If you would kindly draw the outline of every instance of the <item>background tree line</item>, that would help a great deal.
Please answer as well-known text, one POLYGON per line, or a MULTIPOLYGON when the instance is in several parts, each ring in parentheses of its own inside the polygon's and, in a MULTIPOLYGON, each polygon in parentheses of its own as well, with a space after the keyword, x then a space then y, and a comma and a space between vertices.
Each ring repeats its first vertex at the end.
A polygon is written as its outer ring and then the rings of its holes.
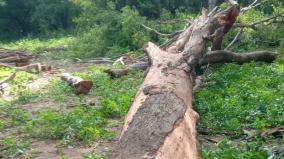
MULTIPOLYGON (((183 27, 186 19, 193 19, 199 12, 202 7, 206 7, 212 2, 218 5, 226 5, 223 0, 27 0, 23 1, 17 0, 0 0, 0 40, 10 40, 28 37, 37 37, 50 35, 52 33, 60 34, 65 33, 71 34, 76 38, 69 44, 70 51, 68 56, 77 57, 88 57, 118 54, 137 50, 143 46, 149 40, 160 43, 163 43, 167 38, 161 37, 143 28, 140 24, 144 24, 165 33, 170 33, 183 27)), ((249 46, 256 48, 260 41, 261 46, 274 45, 279 46, 281 42, 280 33, 284 30, 282 23, 277 23, 271 28, 264 25, 257 30, 246 30, 242 41, 239 45, 244 49, 249 49, 249 46), (265 44, 261 44, 264 41, 272 41, 265 44)), ((282 0, 260 0, 262 5, 240 16, 239 21, 245 23, 249 23, 255 21, 274 15, 284 10, 283 4, 282 0)), ((238 0, 243 7, 249 5, 255 0, 238 0)), ((229 33, 228 41, 235 35, 233 30, 231 35, 229 33)))

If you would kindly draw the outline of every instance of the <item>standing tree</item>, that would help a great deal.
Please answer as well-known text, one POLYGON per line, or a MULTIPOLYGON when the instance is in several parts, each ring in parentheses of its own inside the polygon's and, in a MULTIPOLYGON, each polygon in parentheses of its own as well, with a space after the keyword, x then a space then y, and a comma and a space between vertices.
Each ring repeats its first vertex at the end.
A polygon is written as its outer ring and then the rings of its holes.
POLYGON ((221 46, 224 35, 231 29, 235 22, 237 17, 241 11, 240 7, 235 1, 230 0, 231 4, 229 8, 225 10, 216 9, 209 12, 203 8, 201 15, 185 28, 184 31, 175 36, 166 44, 160 47, 150 42, 144 48, 150 62, 150 67, 144 82, 139 90, 129 111, 125 119, 125 123, 120 138, 118 145, 111 158, 118 159, 171 159, 175 158, 180 159, 196 159, 200 158, 197 136, 196 123, 198 119, 198 114, 192 109, 192 95, 196 77, 195 69, 201 65, 215 63, 236 62, 241 64, 253 60, 271 62, 276 58, 276 54, 267 51, 239 54, 221 50, 221 46), (210 43, 212 45, 211 49, 207 49, 210 43))

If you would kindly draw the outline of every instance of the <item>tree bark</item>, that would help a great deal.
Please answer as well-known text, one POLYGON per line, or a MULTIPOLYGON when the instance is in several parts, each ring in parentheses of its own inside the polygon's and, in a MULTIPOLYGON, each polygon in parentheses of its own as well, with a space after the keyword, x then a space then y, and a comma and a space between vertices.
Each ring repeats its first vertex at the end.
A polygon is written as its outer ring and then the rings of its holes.
POLYGON ((198 143, 196 137, 196 129, 195 127, 198 116, 196 112, 192 108, 192 83, 191 76, 183 70, 183 56, 180 54, 173 54, 163 51, 153 43, 149 43, 145 48, 151 62, 151 67, 148 74, 137 95, 125 119, 125 124, 122 131, 119 144, 117 150, 112 157, 116 159, 125 159, 154 158, 164 159, 179 158, 179 159, 188 158, 194 159, 199 158, 198 147, 198 143))
POLYGON ((222 51, 216 51, 211 53, 206 49, 207 43, 211 41, 213 50, 220 50, 223 37, 231 28, 240 12, 240 6, 234 3, 231 7, 223 11, 214 11, 210 13, 206 10, 202 10, 201 16, 185 28, 184 32, 178 34, 167 43, 160 48, 154 44, 150 42, 145 46, 145 51, 148 57, 150 67, 148 73, 129 110, 125 118, 125 122, 118 143, 110 159, 200 159, 199 146, 197 139, 196 123, 198 119, 198 114, 192 109, 192 99, 193 85, 196 78, 195 69, 198 65, 214 62, 226 62, 234 61, 243 63, 254 59, 272 61, 276 56, 272 53, 255 53, 244 55, 238 55, 233 53, 222 51))
POLYGON ((91 89, 93 85, 92 81, 84 80, 83 79, 79 77, 73 76, 67 73, 63 73, 65 74, 62 74, 61 79, 64 81, 68 82, 76 91, 76 92, 85 94, 89 93, 89 92, 91 89))
POLYGON ((19 63, 24 63, 28 64, 35 56, 27 53, 21 50, 14 50, 4 49, 0 49, 0 62, 5 63, 15 63, 16 66, 18 62, 19 63))

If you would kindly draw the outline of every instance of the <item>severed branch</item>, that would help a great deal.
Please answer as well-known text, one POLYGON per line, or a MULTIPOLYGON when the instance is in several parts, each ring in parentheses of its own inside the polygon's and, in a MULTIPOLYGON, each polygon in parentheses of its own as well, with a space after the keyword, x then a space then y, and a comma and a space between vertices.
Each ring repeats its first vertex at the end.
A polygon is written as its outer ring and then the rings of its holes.
POLYGON ((248 6, 241 9, 241 13, 242 11, 243 13, 249 10, 250 9, 254 8, 260 5, 262 3, 258 3, 258 0, 256 0, 248 6))
POLYGON ((240 28, 240 29, 233 40, 234 41, 230 41, 232 42, 224 49, 227 50, 235 44, 238 40, 242 34, 244 29, 245 28, 240 28))
POLYGON ((6 78, 1 81, 0 80, 0 85, 1 85, 8 82, 12 80, 16 77, 16 73, 14 73, 12 74, 6 78))
POLYGON ((213 51, 210 53, 206 54, 203 58, 199 60, 199 65, 213 64, 216 63, 228 63, 235 62, 241 64, 252 61, 258 61, 271 62, 275 60, 278 55, 279 54, 267 51, 258 51, 249 53, 245 53, 241 54, 223 50, 216 50, 218 51, 213 51))
POLYGON ((183 32, 185 30, 180 30, 173 33, 169 34, 162 33, 158 31, 143 24, 140 25, 147 30, 148 30, 157 34, 158 35, 163 36, 169 38, 171 38, 183 32))
POLYGON ((67 73, 63 73, 61 76, 61 80, 65 81, 75 89, 77 93, 81 93, 85 94, 89 93, 89 92, 91 89, 93 85, 93 82, 88 80, 85 80, 81 78, 76 76, 72 76, 71 74, 67 73))
POLYGON ((246 28, 244 27, 248 28, 252 28, 252 29, 256 30, 256 26, 262 23, 268 22, 272 20, 274 20, 279 17, 284 17, 284 13, 280 13, 280 14, 264 19, 250 24, 245 24, 237 23, 233 26, 237 27, 246 28))

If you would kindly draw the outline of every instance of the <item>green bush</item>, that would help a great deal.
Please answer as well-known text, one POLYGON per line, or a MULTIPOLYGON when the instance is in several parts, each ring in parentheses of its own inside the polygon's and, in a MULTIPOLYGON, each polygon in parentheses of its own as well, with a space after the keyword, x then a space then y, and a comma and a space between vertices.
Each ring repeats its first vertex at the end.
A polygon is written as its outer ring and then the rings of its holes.
MULTIPOLYGON (((101 15, 94 20, 96 23, 88 29, 84 33, 80 32, 76 40, 74 40, 70 47, 71 53, 70 55, 72 58, 77 57, 82 58, 104 56, 111 56, 125 53, 132 50, 136 50, 142 47, 149 39, 148 33, 144 31, 144 30, 140 25, 144 20, 144 18, 140 17, 138 12, 130 9, 129 7, 124 7, 121 12, 110 9, 106 11, 102 11, 101 15)), ((81 17, 80 22, 84 21, 84 17, 81 17)), ((90 27, 85 26, 86 28, 90 27)))

